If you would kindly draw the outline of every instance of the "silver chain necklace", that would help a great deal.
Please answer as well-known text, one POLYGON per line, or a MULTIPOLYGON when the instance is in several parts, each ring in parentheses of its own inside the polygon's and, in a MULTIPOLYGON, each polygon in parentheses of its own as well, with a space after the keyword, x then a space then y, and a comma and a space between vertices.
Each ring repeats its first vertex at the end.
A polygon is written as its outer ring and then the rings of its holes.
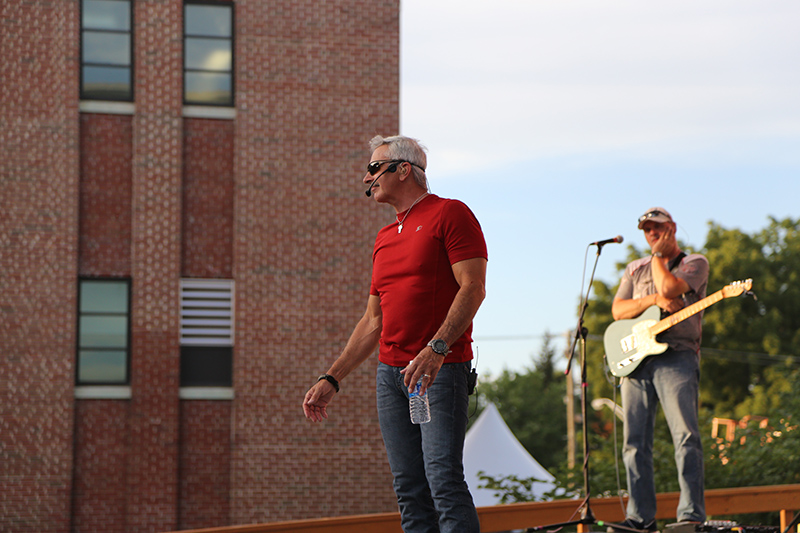
POLYGON ((408 215, 413 207, 423 198, 428 195, 428 192, 424 193, 415 200, 406 212, 401 221, 396 215, 396 219, 398 223, 398 234, 402 232, 403 228, 403 224, 408 215))

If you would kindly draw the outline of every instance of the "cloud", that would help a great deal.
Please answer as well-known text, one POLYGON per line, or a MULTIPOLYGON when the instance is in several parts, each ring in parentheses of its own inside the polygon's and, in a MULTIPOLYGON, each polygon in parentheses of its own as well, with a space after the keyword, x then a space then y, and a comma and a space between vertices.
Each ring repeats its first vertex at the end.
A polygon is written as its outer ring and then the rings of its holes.
POLYGON ((520 2, 501 0, 496 2, 429 0, 404 3, 401 115, 403 131, 419 137, 441 157, 446 174, 458 174, 466 169, 491 168, 498 161, 519 161, 570 154, 633 150, 655 154, 696 149, 698 145, 729 143, 748 137, 768 138, 800 135, 800 70, 793 66, 800 48, 800 33, 793 27, 800 16, 800 3, 783 1, 761 4, 739 1, 649 3, 632 1, 520 2))

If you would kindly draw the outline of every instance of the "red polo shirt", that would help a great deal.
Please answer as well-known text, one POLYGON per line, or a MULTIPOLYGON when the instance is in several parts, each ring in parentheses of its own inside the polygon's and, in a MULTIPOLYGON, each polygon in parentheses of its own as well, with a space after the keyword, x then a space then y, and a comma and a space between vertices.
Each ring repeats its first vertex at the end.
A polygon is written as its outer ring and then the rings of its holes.
MULTIPOLYGON (((398 214, 398 219, 403 221, 403 230, 399 233, 397 221, 379 230, 373 252, 373 269, 370 293, 380 297, 382 316, 382 330, 378 360, 391 366, 405 367, 433 337, 445 318, 459 288, 452 271, 452 265, 463 260, 488 257, 484 236, 476 218, 466 205, 459 201, 428 195, 406 212, 398 214)), ((472 324, 451 347, 445 362, 450 363, 472 360, 471 341, 472 324)))

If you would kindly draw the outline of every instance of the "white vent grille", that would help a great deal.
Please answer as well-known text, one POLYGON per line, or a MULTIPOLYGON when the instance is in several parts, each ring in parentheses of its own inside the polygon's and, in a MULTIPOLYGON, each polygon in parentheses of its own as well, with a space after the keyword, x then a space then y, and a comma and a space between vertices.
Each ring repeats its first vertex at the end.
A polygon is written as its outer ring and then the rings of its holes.
POLYGON ((181 316, 180 333, 180 344, 187 346, 233 346, 234 340, 233 315, 233 280, 224 280, 182 279, 180 283, 181 316))

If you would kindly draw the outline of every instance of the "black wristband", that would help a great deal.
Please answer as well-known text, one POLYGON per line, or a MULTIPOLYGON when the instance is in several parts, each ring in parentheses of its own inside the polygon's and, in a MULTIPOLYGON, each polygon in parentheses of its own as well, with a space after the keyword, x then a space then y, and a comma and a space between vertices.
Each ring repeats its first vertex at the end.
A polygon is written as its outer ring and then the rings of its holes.
POLYGON ((318 381, 325 380, 329 382, 335 389, 336 392, 338 393, 340 389, 338 381, 332 376, 328 374, 324 374, 320 376, 319 375, 318 381))

